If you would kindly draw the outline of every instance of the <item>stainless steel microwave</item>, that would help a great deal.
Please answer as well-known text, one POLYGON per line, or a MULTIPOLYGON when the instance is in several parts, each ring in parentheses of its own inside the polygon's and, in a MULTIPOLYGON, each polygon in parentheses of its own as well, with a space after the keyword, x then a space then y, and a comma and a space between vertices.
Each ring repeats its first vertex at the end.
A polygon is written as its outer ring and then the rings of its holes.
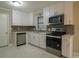
POLYGON ((49 23, 54 24, 64 24, 64 14, 60 14, 62 15, 58 15, 50 17, 49 18, 49 23))

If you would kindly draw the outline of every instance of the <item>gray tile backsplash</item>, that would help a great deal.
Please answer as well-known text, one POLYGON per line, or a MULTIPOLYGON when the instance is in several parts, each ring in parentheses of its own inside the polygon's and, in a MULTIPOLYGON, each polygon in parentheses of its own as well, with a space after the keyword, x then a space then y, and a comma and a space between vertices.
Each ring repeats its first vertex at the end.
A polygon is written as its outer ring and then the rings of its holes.
MULTIPOLYGON (((35 26, 12 26, 12 31, 31 31, 36 30, 35 26)), ((64 25, 64 29, 66 33, 66 34, 70 34, 73 35, 74 33, 74 25, 64 25)))
POLYGON ((12 26, 12 31, 30 31, 35 30, 35 26, 12 26))
POLYGON ((74 32, 74 25, 64 25, 64 28, 66 32, 66 34, 72 34, 73 36, 74 32))

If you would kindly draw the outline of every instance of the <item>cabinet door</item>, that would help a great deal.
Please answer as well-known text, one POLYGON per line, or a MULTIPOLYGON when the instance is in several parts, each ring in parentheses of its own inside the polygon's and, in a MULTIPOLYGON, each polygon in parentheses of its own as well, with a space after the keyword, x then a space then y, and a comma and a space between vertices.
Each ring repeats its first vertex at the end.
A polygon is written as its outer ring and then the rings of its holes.
POLYGON ((18 26, 22 25, 21 20, 21 12, 20 12, 16 10, 12 10, 12 25, 18 25, 18 26))
POLYGON ((72 48, 73 44, 73 36, 63 36, 62 41, 62 55, 66 57, 72 57, 73 53, 73 46, 72 48))
POLYGON ((37 29, 37 13, 35 12, 33 12, 33 25, 36 26, 37 29))
POLYGON ((32 33, 29 33, 28 36, 29 40, 27 41, 32 44, 33 42, 33 38, 32 33))
POLYGON ((24 13, 23 11, 22 16, 22 22, 23 26, 33 26, 33 14, 31 13, 24 13))
POLYGON ((50 10, 50 17, 53 16, 57 15, 62 14, 64 13, 64 9, 63 2, 62 2, 60 3, 59 3, 49 7, 50 8, 49 12, 50 10))
POLYGON ((35 34, 33 33, 32 32, 30 38, 31 36, 31 44, 35 44, 34 40, 35 42, 35 34))
POLYGON ((64 5, 64 24, 67 25, 71 25, 69 24, 73 25, 73 2, 65 2, 64 5))
POLYGON ((12 25, 25 26, 33 26, 33 13, 25 13, 21 11, 16 10, 12 10, 12 25))
POLYGON ((44 8, 43 10, 44 22, 45 25, 48 25, 49 15, 49 7, 44 8))
POLYGON ((50 6, 49 9, 49 15, 50 17, 55 15, 55 6, 50 6))
POLYGON ((37 46, 39 46, 39 42, 40 44, 39 40, 40 38, 38 33, 35 33, 35 37, 34 41, 35 39, 34 44, 37 46))
POLYGON ((40 47, 46 49, 46 38, 45 34, 40 34, 40 47))
POLYGON ((33 21, 34 23, 33 18, 33 13, 32 12, 30 13, 29 14, 28 18, 29 16, 29 20, 27 19, 29 22, 28 24, 31 26, 35 25, 34 24, 33 21))
POLYGON ((29 22, 28 21, 28 15, 26 13, 22 12, 22 17, 21 15, 22 19, 22 24, 23 26, 27 26, 29 22))
POLYGON ((39 46, 39 38, 38 33, 32 33, 32 44, 38 46, 39 46))
POLYGON ((30 43, 30 35, 27 31, 26 34, 26 44, 30 43))
POLYGON ((35 45, 35 33, 32 32, 28 34, 31 35, 29 37, 29 41, 30 43, 35 45))
POLYGON ((28 35, 28 43, 32 42, 31 41, 31 37, 30 33, 26 34, 28 35))
POLYGON ((64 3, 62 2, 58 4, 56 4, 55 9, 55 14, 54 12, 55 15, 64 14, 64 3))
POLYGON ((33 44, 37 46, 37 37, 36 39, 37 36, 34 32, 32 36, 33 36, 33 44))

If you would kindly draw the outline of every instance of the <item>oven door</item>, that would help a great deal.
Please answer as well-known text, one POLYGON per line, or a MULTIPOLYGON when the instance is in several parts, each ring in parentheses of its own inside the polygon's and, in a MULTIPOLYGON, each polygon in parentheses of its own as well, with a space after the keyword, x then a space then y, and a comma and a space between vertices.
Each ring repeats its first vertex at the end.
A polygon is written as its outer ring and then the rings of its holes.
POLYGON ((58 38, 46 36, 46 46, 54 49, 62 51, 61 50, 61 38, 58 38))

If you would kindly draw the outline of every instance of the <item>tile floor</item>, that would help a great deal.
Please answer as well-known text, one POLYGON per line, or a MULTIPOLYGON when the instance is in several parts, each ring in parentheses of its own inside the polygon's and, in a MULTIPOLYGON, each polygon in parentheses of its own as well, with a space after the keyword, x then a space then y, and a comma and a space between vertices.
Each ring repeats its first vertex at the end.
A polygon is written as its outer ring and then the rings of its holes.
POLYGON ((9 46, 1 48, 0 49, 0 58, 59 58, 59 57, 49 53, 39 48, 29 45, 22 45, 24 46, 15 47, 9 46))

